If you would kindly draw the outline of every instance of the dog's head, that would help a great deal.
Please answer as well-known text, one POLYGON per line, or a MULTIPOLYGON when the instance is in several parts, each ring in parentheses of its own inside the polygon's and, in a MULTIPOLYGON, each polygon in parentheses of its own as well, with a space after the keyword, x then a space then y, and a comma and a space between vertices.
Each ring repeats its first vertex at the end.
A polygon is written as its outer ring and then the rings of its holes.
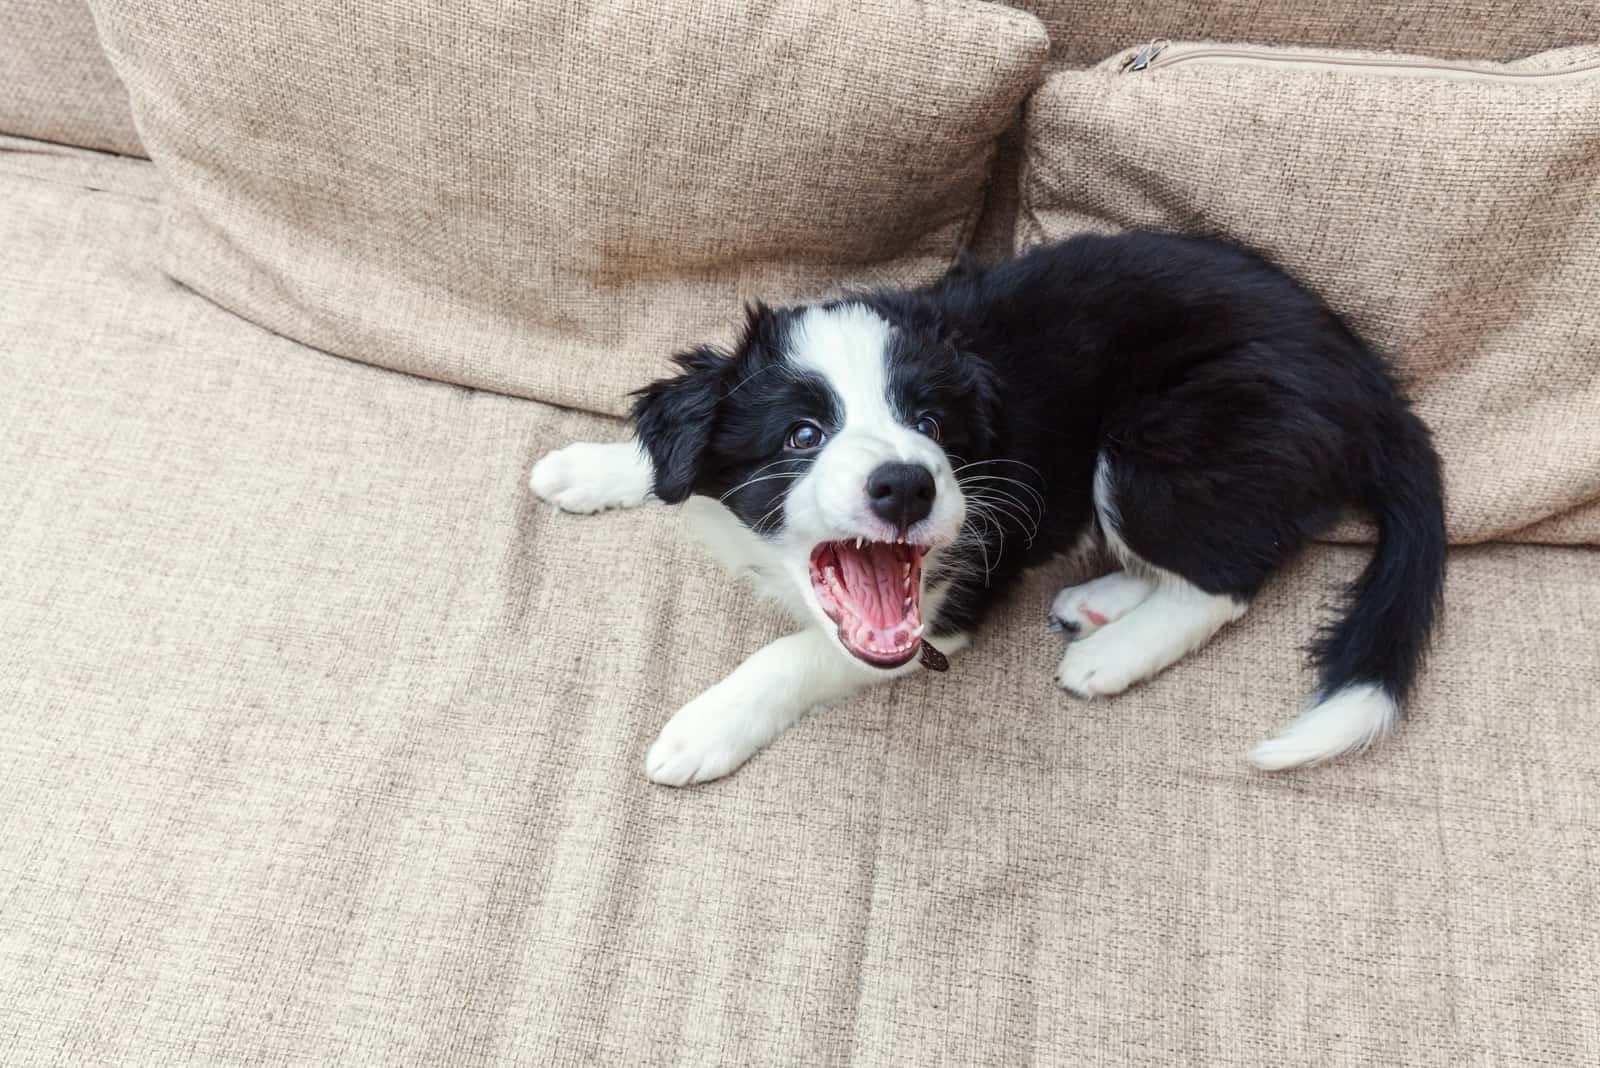
POLYGON ((752 308, 743 337, 732 353, 703 346, 676 358, 683 373, 640 390, 634 408, 638 437, 654 463, 656 496, 672 504, 696 493, 717 499, 773 550, 806 606, 832 629, 845 650, 868 665, 889 668, 908 662, 917 652, 924 625, 921 608, 926 567, 960 536, 968 511, 956 471, 988 454, 993 435, 994 382, 987 363, 961 349, 934 313, 889 308, 862 299, 787 309, 752 308))

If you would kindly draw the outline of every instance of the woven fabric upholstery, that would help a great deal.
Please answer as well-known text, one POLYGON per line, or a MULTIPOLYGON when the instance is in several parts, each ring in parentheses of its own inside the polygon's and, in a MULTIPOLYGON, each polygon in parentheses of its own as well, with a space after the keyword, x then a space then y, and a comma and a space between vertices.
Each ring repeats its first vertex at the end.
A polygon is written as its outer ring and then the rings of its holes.
POLYGON ((144 154, 131 114, 128 95, 100 47, 92 15, 85 0, 0 0, 0 133, 136 156, 144 154))
POLYGON ((155 258, 160 183, 151 165, 39 152, 0 156, 0 693, 0 1064, 1057 1064, 1070 1063, 1574 1065, 1600 1062, 1600 924, 1594 906, 1600 862, 1600 559, 1590 550, 1498 545, 1455 552, 1436 650, 1403 731, 1370 755, 1287 777, 1251 772, 1240 754, 1293 714, 1310 682, 1299 653, 1332 589, 1362 567, 1364 549, 1319 547, 1204 651, 1117 700, 1082 705, 1056 691, 1050 676, 1061 647, 1042 620, 1061 573, 1037 573, 946 675, 909 679, 808 719, 727 781, 679 792, 649 785, 644 750, 668 715, 785 625, 695 548, 672 508, 570 518, 537 504, 522 484, 531 459, 559 443, 619 435, 616 421, 339 361, 243 322, 163 277, 155 258))

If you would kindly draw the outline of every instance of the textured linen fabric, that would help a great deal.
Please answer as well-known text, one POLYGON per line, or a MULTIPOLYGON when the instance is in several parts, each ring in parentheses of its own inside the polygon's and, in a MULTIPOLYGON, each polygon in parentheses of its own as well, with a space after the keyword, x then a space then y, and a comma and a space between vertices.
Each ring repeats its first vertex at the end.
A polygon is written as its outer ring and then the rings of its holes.
POLYGON ((1244 242, 1305 279, 1395 361, 1445 460, 1448 532, 1456 543, 1508 537, 1590 544, 1600 542, 1600 252, 1600 47, 1585 45, 1487 69, 1532 72, 1592 64, 1594 71, 1576 79, 1406 77, 1267 62, 1192 62, 1122 74, 1118 56, 1092 71, 1056 73, 1030 102, 1019 236, 1024 247, 1081 232, 1136 227, 1215 234, 1244 242))
POLYGON ((559 443, 619 435, 617 422, 342 361, 248 325, 165 278, 153 256, 160 215, 153 167, 3 142, 0 161, 0 749, 0 1064, 950 1064, 1079 1062, 1573 1065, 1600 1061, 1600 716, 1600 553, 1502 545, 1455 553, 1436 653, 1403 732, 1367 757, 1287 777, 1252 773, 1240 754, 1292 714, 1310 681, 1298 655, 1332 586, 1359 570, 1363 550, 1321 547, 1210 647, 1132 694, 1094 705, 1068 700, 1049 679, 1061 646, 1041 623, 1059 574, 1038 574, 946 676, 910 679, 811 718, 726 782, 680 792, 644 780, 642 754, 668 714, 785 626, 690 544, 676 512, 662 507, 577 519, 541 507, 523 486, 529 462, 559 443))
POLYGON ((628 392, 671 368, 667 356, 701 341, 729 341, 745 300, 816 296, 842 285, 923 280, 940 273, 964 246, 976 222, 995 144, 1038 79, 1048 44, 1036 19, 1004 6, 951 0, 923 4, 720 0, 588 5, 373 0, 282 5, 228 0, 195 19, 190 0, 96 0, 103 40, 131 93, 149 151, 170 183, 173 210, 163 234, 164 266, 175 277, 251 320, 331 352, 443 380, 620 414, 628 392))
POLYGON ((135 156, 144 154, 130 111, 128 95, 101 48, 87 0, 0 0, 0 132, 135 156))
POLYGON ((1035 13, 1050 32, 1052 65, 1079 67, 1094 65, 1112 53, 1153 39, 1230 41, 1410 52, 1451 58, 1511 60, 1542 50, 1600 39, 1600 7, 1587 0, 1478 0, 1470 5, 1452 0, 1397 0, 1376 5, 1367 0, 1102 0, 1009 0, 1013 5, 1035 13))

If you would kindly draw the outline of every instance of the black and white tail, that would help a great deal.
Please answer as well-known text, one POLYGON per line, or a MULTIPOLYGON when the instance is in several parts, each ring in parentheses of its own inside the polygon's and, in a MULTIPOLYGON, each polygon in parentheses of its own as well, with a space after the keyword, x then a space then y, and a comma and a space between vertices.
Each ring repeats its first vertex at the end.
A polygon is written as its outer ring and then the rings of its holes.
POLYGON ((1384 469, 1366 502, 1378 521, 1376 553, 1351 588, 1348 608, 1343 617, 1323 630, 1311 652, 1321 680, 1311 706, 1282 733, 1257 745, 1250 753, 1251 762, 1264 769, 1279 770, 1320 762, 1370 745, 1392 729, 1424 655, 1441 600, 1446 554, 1446 545, 1439 464, 1424 423, 1408 410, 1399 415, 1385 444, 1384 469))

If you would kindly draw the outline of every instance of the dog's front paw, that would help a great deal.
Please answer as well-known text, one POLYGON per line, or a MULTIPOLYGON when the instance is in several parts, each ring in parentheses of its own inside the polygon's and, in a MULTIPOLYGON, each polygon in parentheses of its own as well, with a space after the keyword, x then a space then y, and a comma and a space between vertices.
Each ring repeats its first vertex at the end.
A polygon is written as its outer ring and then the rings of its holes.
POLYGON ((1056 680, 1060 687, 1078 697, 1086 699, 1116 695, 1127 689, 1142 676, 1145 666, 1129 646, 1110 631, 1102 631, 1069 645, 1057 669, 1056 680))
POLYGON ((728 706, 713 691, 703 695, 682 708, 669 720, 647 752, 645 763, 647 776, 654 783, 676 787, 713 780, 729 774, 748 760, 762 743, 746 729, 746 712, 742 709, 728 706))
POLYGON ((533 466, 529 480, 530 489, 542 499, 567 512, 586 514, 613 508, 629 508, 642 504, 650 493, 652 478, 649 462, 632 442, 613 443, 577 443, 547 454, 533 466))

